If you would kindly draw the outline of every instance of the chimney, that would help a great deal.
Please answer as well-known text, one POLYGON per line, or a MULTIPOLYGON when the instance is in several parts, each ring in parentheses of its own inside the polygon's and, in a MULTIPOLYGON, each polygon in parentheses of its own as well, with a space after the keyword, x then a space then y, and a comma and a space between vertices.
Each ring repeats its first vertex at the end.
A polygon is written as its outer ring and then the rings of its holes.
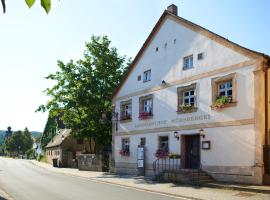
POLYGON ((177 16, 178 14, 178 9, 176 5, 172 4, 171 5, 167 7, 167 11, 177 16))

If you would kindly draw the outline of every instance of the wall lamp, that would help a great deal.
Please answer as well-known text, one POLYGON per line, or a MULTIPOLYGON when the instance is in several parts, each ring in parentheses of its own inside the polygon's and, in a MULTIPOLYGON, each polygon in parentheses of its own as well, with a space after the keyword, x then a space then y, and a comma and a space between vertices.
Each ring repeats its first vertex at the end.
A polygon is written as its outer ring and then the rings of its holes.
POLYGON ((199 135, 203 138, 205 138, 205 134, 204 129, 201 128, 199 131, 199 135))
POLYGON ((162 80, 162 85, 166 85, 166 81, 164 80, 162 80))
POLYGON ((180 140, 180 133, 177 131, 174 132, 174 137, 178 140, 180 140))

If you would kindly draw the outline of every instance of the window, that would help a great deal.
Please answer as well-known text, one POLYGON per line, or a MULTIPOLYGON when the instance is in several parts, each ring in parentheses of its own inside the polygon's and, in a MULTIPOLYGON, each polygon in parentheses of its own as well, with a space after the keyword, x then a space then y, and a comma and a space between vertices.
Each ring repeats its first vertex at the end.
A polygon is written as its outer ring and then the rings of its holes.
POLYGON ((173 43, 176 44, 176 39, 174 39, 173 43))
POLYGON ((178 99, 178 103, 177 112, 180 113, 186 113, 195 112, 197 111, 196 92, 196 83, 190 85, 177 88, 178 99))
POLYGON ((213 78, 212 81, 212 103, 211 107, 213 110, 218 109, 220 109, 226 107, 235 106, 236 104, 237 92, 236 77, 236 73, 232 73, 222 77, 213 78))
POLYGON ((219 82, 218 87, 219 93, 218 91, 218 96, 221 96, 232 97, 232 80, 228 80, 230 81, 220 83, 219 82))
POLYGON ((147 138, 143 137, 141 138, 140 139, 140 146, 145 146, 146 144, 146 139, 147 138))
POLYGON ((132 119, 132 100, 130 99, 131 100, 121 102, 120 105, 120 119, 121 121, 125 120, 129 120, 132 119))
POLYGON ((141 75, 138 75, 137 80, 140 81, 141 81, 141 75))
POLYGON ((198 61, 199 60, 203 60, 204 58, 204 53, 199 53, 197 56, 198 61))
POLYGON ((130 142, 129 138, 122 138, 122 150, 124 150, 128 152, 129 152, 130 148, 130 142))
POLYGON ((166 47, 168 46, 166 42, 164 45, 164 48, 168 48, 166 47))
POLYGON ((183 102, 185 105, 189 105, 194 106, 195 100, 195 91, 193 90, 188 90, 190 91, 185 91, 183 94, 183 102))
POLYGON ((184 56, 183 65, 184 63, 183 68, 185 70, 193 68, 193 55, 185 57, 184 56))
POLYGON ((169 152, 169 137, 167 136, 160 136, 159 139, 159 149, 164 152, 169 152))
POLYGON ((140 97, 139 101, 140 103, 139 107, 140 109, 139 114, 139 118, 142 119, 146 119, 152 116, 153 116, 153 95, 151 94, 152 95, 143 96, 145 97, 140 97))
POLYGON ((156 48, 156 52, 158 52, 159 48, 157 46, 156 48))
POLYGON ((144 72, 143 78, 143 82, 147 82, 151 80, 151 70, 148 70, 144 72))

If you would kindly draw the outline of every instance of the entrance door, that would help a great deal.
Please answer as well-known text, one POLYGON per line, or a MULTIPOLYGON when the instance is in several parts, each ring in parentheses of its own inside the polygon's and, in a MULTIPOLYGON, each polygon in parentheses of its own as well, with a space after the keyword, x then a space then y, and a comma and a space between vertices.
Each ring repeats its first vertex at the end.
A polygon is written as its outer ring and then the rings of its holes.
POLYGON ((198 135, 187 135, 189 136, 185 136, 185 168, 190 169, 198 169, 200 164, 200 136, 198 135))

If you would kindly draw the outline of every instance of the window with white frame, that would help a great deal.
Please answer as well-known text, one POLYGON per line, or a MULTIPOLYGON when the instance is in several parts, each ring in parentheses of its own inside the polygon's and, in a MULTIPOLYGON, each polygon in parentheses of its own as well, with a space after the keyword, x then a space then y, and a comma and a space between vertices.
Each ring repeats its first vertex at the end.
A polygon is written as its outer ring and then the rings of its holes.
POLYGON ((130 146, 130 139, 128 138, 122 138, 122 150, 124 150, 128 152, 129 152, 130 146))
POLYGON ((147 99, 143 101, 143 111, 146 112, 151 113, 152 111, 152 99, 147 99))
POLYGON ((165 152, 169 152, 169 137, 167 136, 160 136, 159 139, 159 149, 165 152))
POLYGON ((232 80, 230 80, 228 81, 219 83, 218 86, 218 92, 219 90, 218 94, 220 94, 217 96, 221 96, 232 97, 232 91, 233 89, 232 80))
POLYGON ((183 69, 185 70, 193 68, 193 55, 189 55, 191 56, 184 57, 183 62, 183 69))
POLYGON ((195 92, 194 90, 191 90, 183 92, 183 104, 186 105, 194 106, 195 102, 195 92))
POLYGON ((120 114, 121 114, 120 116, 120 120, 127 120, 132 118, 132 100, 130 99, 131 100, 121 102, 120 105, 120 111, 121 109, 120 114))
POLYGON ((143 82, 146 82, 151 81, 151 70, 148 70, 144 72, 143 77, 143 82))
POLYGON ((140 109, 139 112, 139 118, 142 119, 146 119, 152 116, 153 116, 153 95, 151 94, 146 96, 140 97, 139 102, 140 102, 139 109, 140 109))

